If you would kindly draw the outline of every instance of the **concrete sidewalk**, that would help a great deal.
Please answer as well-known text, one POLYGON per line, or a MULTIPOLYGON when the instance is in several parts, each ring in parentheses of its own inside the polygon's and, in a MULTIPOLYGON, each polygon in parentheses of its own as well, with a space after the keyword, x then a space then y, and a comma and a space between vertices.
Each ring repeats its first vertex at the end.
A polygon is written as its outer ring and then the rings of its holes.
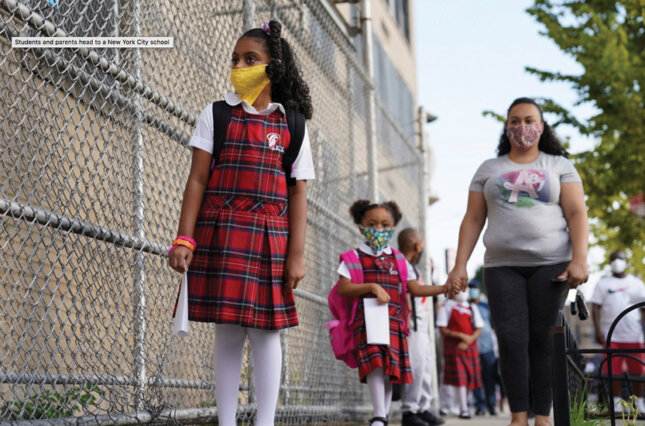
POLYGON ((496 416, 472 416, 471 419, 461 419, 457 417, 453 416, 449 416, 441 417, 447 422, 443 425, 445 426, 507 426, 510 422, 511 417, 510 413, 503 413, 496 416))
MULTIPOLYGON (((461 419, 456 416, 452 416, 450 415, 441 417, 447 422, 443 426, 507 426, 510 422, 511 417, 509 412, 505 412, 496 416, 474 416, 470 419, 461 419)), ((400 420, 397 419, 390 422, 389 426, 401 426, 400 420)))
POLYGON ((470 419, 461 419, 457 417, 453 416, 446 416, 442 418, 447 422, 443 425, 445 426, 507 426, 510 422, 511 417, 510 413, 503 413, 496 416, 474 416, 470 419))
MULTIPOLYGON (((509 412, 503 413, 497 416, 473 416, 470 420, 460 419, 455 416, 448 416, 442 417, 446 422, 443 426, 506 426, 510 424, 511 417, 509 412)), ((625 424, 619 417, 616 421, 616 426, 625 426, 625 424)), ((610 426, 611 422, 608 420, 603 420, 601 423, 602 426, 610 426)), ((398 421, 390 422, 390 426, 399 426, 402 424, 398 421)), ((636 424, 640 426, 645 426, 645 421, 639 420, 636 424)), ((529 424, 533 426, 533 420, 529 420, 529 424)), ((552 424, 554 424, 553 417, 551 419, 552 424)))

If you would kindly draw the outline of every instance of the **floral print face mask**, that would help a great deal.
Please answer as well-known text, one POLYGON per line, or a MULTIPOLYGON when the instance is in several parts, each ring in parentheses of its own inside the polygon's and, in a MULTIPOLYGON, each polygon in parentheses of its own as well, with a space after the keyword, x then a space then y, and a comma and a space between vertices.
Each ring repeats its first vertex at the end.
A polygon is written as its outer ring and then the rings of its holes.
POLYGON ((389 242, 392 237, 394 229, 388 229, 378 230, 374 228, 365 227, 361 226, 360 228, 363 234, 366 239, 366 242, 374 251, 376 253, 380 252, 389 242))
POLYGON ((506 126, 506 134, 512 144, 521 151, 527 151, 534 145, 538 143, 543 132, 543 126, 541 122, 525 125, 506 126))

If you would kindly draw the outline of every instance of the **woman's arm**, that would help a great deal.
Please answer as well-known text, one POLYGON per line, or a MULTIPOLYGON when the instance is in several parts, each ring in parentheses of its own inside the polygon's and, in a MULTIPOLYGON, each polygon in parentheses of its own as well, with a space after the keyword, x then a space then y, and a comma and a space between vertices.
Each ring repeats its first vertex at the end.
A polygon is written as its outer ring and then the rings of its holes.
POLYGON ((467 263, 474 248, 485 223, 487 215, 487 207, 483 192, 469 191, 467 210, 460 227, 457 253, 455 264, 448 277, 446 283, 453 282, 458 283, 463 291, 467 286, 468 278, 466 270, 467 263))
POLYGON ((338 289, 339 294, 344 297, 353 298, 363 296, 371 293, 375 295, 379 304, 389 303, 390 299, 389 294, 377 283, 352 283, 349 278, 341 276, 339 280, 338 289))
MULTIPOLYGON (((208 184, 208 180, 210 175, 210 166, 212 159, 212 155, 208 152, 197 148, 193 148, 191 166, 184 193, 177 234, 187 236, 192 238, 194 235, 194 228, 201 205, 204 192, 208 184)), ((182 273, 187 269, 192 260, 192 253, 187 247, 179 246, 172 251, 169 256, 169 264, 175 270, 182 273)))
POLYGON ((568 225, 570 238, 572 246, 572 259, 563 275, 568 276, 568 283, 571 287, 575 287, 587 281, 589 275, 587 265, 587 254, 589 229, 588 220, 582 184, 579 182, 567 182, 561 184, 560 203, 568 225))
POLYGON ((285 284, 285 290, 288 291, 297 288, 299 281, 303 279, 305 275, 305 263, 304 256, 306 221, 307 208, 306 195, 306 180, 297 180, 296 185, 288 187, 288 196, 289 200, 288 207, 289 232, 287 258, 284 270, 285 284))

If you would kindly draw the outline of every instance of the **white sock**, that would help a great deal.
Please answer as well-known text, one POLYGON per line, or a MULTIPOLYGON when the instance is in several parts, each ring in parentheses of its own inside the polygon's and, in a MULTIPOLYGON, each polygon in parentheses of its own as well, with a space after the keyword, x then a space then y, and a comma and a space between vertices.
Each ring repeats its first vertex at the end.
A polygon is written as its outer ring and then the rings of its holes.
MULTIPOLYGON (((380 417, 387 418, 387 413, 385 401, 386 389, 384 372, 382 368, 378 368, 367 374, 366 379, 370 393, 370 395, 374 409, 374 417, 380 417)), ((372 426, 384 426, 383 422, 374 422, 372 426)), ((390 401, 391 399, 391 392, 390 394, 390 401)))
POLYGON ((468 392, 467 387, 461 385, 458 389, 458 394, 460 409, 461 413, 464 413, 469 412, 468 403, 468 392))
POLYGON ((274 426, 275 413, 279 395, 282 361, 282 352, 279 331, 275 330, 270 330, 252 329, 247 329, 253 360, 253 374, 258 404, 256 426, 274 426))
POLYGON ((240 380, 242 361, 242 355, 246 334, 244 328, 236 325, 222 324, 216 324, 215 329, 216 334, 214 356, 214 368, 216 391, 216 399, 219 422, 220 426, 236 426, 236 413, 240 380))

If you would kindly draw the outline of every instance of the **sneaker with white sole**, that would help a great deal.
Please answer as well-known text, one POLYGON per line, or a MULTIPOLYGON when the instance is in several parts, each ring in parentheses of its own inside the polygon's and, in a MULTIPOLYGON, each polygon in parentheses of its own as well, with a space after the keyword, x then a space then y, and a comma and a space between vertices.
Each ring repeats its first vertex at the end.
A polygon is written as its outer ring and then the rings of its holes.
POLYGON ((624 400, 623 399, 619 397, 615 397, 613 398, 614 404, 614 412, 616 413, 620 413, 622 412, 624 407, 622 401, 624 400))

